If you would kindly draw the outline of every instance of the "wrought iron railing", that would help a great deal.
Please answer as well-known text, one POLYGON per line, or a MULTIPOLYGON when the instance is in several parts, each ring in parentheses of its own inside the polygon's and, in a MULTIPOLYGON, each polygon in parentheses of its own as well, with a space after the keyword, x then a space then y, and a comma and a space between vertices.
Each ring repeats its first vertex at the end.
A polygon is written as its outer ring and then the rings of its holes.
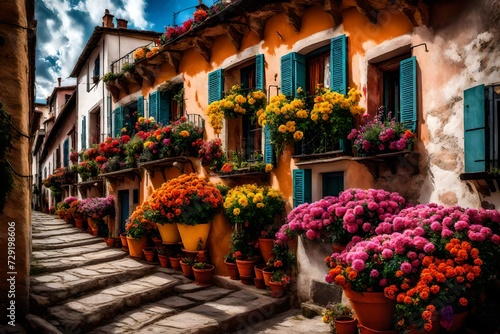
POLYGON ((346 139, 340 139, 329 137, 325 135, 316 135, 318 136, 308 137, 304 136, 303 140, 295 144, 295 155, 337 154, 348 154, 352 153, 351 141, 346 139))
POLYGON ((125 65, 128 64, 132 64, 134 63, 133 54, 137 49, 142 48, 148 48, 154 44, 154 41, 151 42, 143 46, 138 47, 134 49, 117 60, 111 63, 110 68, 111 72, 115 74, 119 74, 122 70, 125 65))

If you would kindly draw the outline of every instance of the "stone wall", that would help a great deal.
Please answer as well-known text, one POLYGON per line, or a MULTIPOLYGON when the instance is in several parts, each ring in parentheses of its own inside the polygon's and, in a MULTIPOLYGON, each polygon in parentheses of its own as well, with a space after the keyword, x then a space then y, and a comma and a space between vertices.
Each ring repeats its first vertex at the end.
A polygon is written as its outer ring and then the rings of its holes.
MULTIPOLYGON (((28 310, 29 288, 29 273, 31 246, 30 242, 31 226, 30 195, 32 179, 14 175, 14 188, 9 197, 3 213, 0 218, 0 323, 6 323, 12 320, 20 321, 28 310), (10 258, 12 267, 7 267, 8 243, 8 231, 12 231, 15 225, 15 259, 10 258), (16 317, 9 318, 5 315, 7 311, 16 317), (6 280, 15 277, 12 283, 6 280), (9 307, 14 310, 6 310, 9 307)), ((35 33, 29 27, 31 20, 27 18, 30 5, 33 9, 33 1, 14 0, 2 3, 2 9, 0 13, 1 31, 0 36, 4 42, 1 46, 2 54, 0 58, 0 84, 2 88, 0 99, 6 112, 10 114, 16 127, 25 134, 29 134, 29 123, 33 116, 32 102, 33 90, 30 86, 32 70, 28 50, 34 50, 34 45, 29 43, 29 37, 35 33)), ((17 173, 26 176, 31 174, 30 140, 15 133, 14 147, 7 158, 17 173)))

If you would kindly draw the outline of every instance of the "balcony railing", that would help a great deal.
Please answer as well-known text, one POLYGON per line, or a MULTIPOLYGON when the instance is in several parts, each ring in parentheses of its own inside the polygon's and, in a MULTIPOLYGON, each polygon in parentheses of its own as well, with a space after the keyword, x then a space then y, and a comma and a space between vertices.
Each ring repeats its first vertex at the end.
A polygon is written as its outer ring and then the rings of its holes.
POLYGON ((312 157, 317 156, 332 155, 351 154, 352 152, 351 142, 346 139, 337 139, 325 136, 318 135, 308 139, 304 136, 303 140, 295 144, 295 156, 310 156, 312 157))
POLYGON ((123 68, 124 65, 128 64, 132 64, 134 63, 133 54, 138 48, 147 48, 151 47, 154 43, 154 41, 150 42, 150 43, 140 47, 138 47, 134 49, 122 57, 115 61, 111 63, 110 68, 112 73, 117 74, 121 72, 123 68))

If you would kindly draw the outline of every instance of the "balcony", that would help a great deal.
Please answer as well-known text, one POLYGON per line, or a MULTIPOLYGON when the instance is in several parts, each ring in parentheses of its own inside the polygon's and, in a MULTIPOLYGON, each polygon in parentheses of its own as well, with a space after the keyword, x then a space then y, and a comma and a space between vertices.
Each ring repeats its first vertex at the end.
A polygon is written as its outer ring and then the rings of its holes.
POLYGON ((305 139, 295 144, 295 152, 292 158, 295 159, 296 163, 303 162, 311 163, 315 160, 319 160, 327 162, 325 159, 329 160, 344 156, 348 156, 352 155, 351 142, 346 139, 342 139, 338 140, 324 136, 318 136, 311 139, 305 139))

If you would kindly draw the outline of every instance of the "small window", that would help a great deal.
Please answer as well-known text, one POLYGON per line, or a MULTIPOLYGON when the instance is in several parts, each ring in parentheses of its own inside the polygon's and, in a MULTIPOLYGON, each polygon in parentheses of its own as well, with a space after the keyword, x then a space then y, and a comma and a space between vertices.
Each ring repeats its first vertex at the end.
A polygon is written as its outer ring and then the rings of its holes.
MULTIPOLYGON (((241 149, 245 151, 245 157, 247 161, 255 161, 257 153, 262 151, 262 129, 258 123, 255 115, 246 114, 242 116, 242 130, 243 134, 242 139, 242 145, 241 149)), ((245 92, 248 92, 255 89, 255 78, 256 68, 255 63, 240 70, 240 75, 241 85, 245 92)))
POLYGON ((306 77, 307 91, 312 95, 314 94, 318 85, 321 85, 329 89, 331 80, 330 69, 330 49, 328 45, 312 52, 306 56, 306 77))
POLYGON ((100 74, 100 55, 98 54, 94 62, 93 75, 93 83, 95 84, 99 80, 100 74))
POLYGON ((139 189, 134 189, 133 192, 133 204, 138 204, 139 202, 139 189))
POLYGON ((135 101, 127 105, 122 108, 122 115, 123 127, 127 129, 127 130, 130 135, 135 133, 135 123, 137 122, 138 118, 138 108, 137 101, 135 101))
POLYGON ((338 196, 340 192, 344 190, 344 172, 332 172, 330 173, 324 173, 322 176, 322 186, 323 184, 322 193, 323 197, 330 196, 338 196))

